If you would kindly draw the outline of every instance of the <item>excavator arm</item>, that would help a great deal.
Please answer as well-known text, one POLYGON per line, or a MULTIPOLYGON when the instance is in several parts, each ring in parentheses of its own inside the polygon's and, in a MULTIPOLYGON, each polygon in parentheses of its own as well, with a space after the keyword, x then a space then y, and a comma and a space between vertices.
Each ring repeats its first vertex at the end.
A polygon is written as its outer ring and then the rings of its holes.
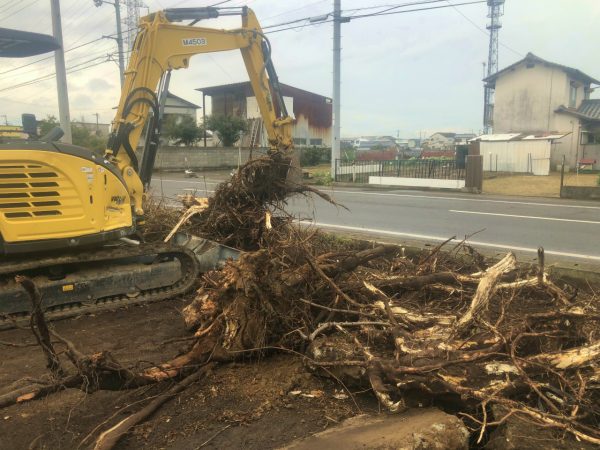
POLYGON ((208 7, 169 9, 151 14, 141 19, 139 32, 135 41, 126 74, 120 101, 112 127, 112 134, 105 157, 116 165, 122 174, 133 202, 136 215, 143 215, 142 200, 145 187, 149 184, 157 148, 160 123, 160 98, 165 95, 171 71, 188 67, 190 59, 193 55, 240 49, 264 124, 272 151, 286 151, 292 147, 291 128, 293 120, 287 113, 275 71, 271 61, 271 50, 269 40, 264 34, 253 11, 247 7, 220 9, 208 7), (198 27, 193 25, 200 20, 235 14, 242 17, 242 26, 237 29, 228 30, 198 27), (147 121, 149 122, 146 143, 141 159, 136 150, 147 121), (184 21, 191 21, 188 25, 175 24, 184 21))

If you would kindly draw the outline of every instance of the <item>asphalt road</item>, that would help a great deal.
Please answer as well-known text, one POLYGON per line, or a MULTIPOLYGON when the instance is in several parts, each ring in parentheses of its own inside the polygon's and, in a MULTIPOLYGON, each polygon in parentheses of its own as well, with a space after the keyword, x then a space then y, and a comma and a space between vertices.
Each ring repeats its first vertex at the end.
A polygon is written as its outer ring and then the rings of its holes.
MULTIPOLYGON (((593 202, 571 201, 556 199, 494 196, 399 190, 371 190, 351 188, 324 188, 326 192, 350 211, 333 206, 320 199, 309 200, 298 198, 291 201, 289 211, 304 219, 313 220, 317 225, 328 229, 369 235, 397 240, 441 242, 455 235, 458 241, 469 235, 469 242, 476 247, 500 251, 512 250, 534 256, 539 246, 543 246, 550 260, 565 260, 587 262, 596 264, 600 262, 600 204, 593 202)), ((215 172, 196 179, 187 179, 178 174, 164 174, 153 179, 153 190, 155 195, 163 195, 172 199, 187 189, 197 195, 210 195, 217 184, 228 175, 223 172, 215 172)))

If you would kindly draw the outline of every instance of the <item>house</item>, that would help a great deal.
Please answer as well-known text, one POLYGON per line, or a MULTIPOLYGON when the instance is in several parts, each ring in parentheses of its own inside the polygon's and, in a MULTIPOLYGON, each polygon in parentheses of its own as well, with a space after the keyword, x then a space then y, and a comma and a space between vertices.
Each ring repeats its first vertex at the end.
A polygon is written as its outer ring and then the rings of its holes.
POLYGON ((525 133, 536 135, 565 135, 560 139, 554 140, 550 158, 553 167, 561 163, 564 156, 568 165, 572 166, 584 159, 596 159, 600 164, 600 100, 589 99, 591 94, 600 81, 574 68, 545 60, 529 52, 525 58, 484 79, 485 84, 496 91, 492 113, 494 134, 525 133))
POLYGON ((201 107, 178 96, 170 92, 167 92, 167 96, 165 101, 164 112, 164 119, 162 120, 167 120, 169 116, 177 115, 180 116, 187 116, 192 117, 195 122, 197 121, 197 110, 202 108, 201 107))
MULTIPOLYGON (((332 136, 332 106, 330 98, 285 84, 280 83, 283 99, 288 113, 296 119, 292 129, 293 142, 297 146, 307 146, 330 147, 332 136)), ((242 146, 255 147, 264 147, 268 146, 266 133, 262 124, 262 120, 250 81, 237 83, 199 88, 203 95, 203 105, 205 96, 211 97, 211 114, 230 115, 240 116, 250 120, 249 131, 242 139, 242 146)))
POLYGON ((454 137, 454 144, 457 145, 467 145, 470 140, 476 137, 477 136, 473 133, 457 133, 454 137))
POLYGON ((424 147, 430 150, 445 150, 449 151, 454 149, 456 133, 446 132, 436 132, 423 142, 424 147))
POLYGON ((397 146, 396 139, 390 136, 362 136, 355 139, 352 144, 353 147, 358 150, 384 149, 392 148, 396 149, 397 146))

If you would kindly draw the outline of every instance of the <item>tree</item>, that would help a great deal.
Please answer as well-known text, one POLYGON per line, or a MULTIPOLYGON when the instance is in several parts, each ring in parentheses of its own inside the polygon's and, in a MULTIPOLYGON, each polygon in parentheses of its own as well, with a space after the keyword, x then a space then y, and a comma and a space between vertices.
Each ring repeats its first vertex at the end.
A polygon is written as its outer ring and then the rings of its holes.
POLYGON ((246 119, 236 116, 216 115, 212 115, 206 118, 206 128, 214 132, 221 141, 224 147, 232 147, 240 137, 240 133, 247 131, 248 125, 246 119))
POLYGON ((94 151, 98 153, 104 153, 107 144, 106 140, 97 136, 93 133, 87 128, 78 124, 72 123, 71 126, 72 138, 73 144, 87 148, 94 151))
POLYGON ((44 136, 54 128, 60 126, 60 125, 57 119, 54 115, 47 115, 46 118, 38 121, 39 130, 40 136, 44 136))
MULTIPOLYGON (((106 148, 106 140, 97 136, 87 128, 72 121, 71 128, 73 144, 90 149, 98 153, 103 153, 106 148)), ((38 121, 39 131, 40 136, 44 136, 54 128, 60 126, 60 124, 54 115, 47 115, 45 119, 38 121)))
POLYGON ((175 141, 175 145, 192 145, 200 139, 203 134, 202 129, 198 126, 193 118, 187 115, 169 115, 166 119, 163 128, 162 134, 171 140, 175 141))

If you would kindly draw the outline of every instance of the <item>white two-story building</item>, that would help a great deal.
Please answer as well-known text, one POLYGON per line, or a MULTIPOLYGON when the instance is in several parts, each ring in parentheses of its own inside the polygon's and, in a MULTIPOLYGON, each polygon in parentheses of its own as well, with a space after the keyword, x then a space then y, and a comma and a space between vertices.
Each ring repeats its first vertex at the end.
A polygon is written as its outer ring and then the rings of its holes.
POLYGON ((576 69, 544 60, 529 52, 525 58, 484 79, 487 84, 495 89, 493 112, 493 134, 514 133, 528 133, 534 135, 566 135, 560 139, 553 141, 551 155, 551 165, 559 164, 564 156, 571 167, 583 160, 596 160, 596 167, 600 169, 600 99, 590 99, 591 94, 600 81, 576 69))

